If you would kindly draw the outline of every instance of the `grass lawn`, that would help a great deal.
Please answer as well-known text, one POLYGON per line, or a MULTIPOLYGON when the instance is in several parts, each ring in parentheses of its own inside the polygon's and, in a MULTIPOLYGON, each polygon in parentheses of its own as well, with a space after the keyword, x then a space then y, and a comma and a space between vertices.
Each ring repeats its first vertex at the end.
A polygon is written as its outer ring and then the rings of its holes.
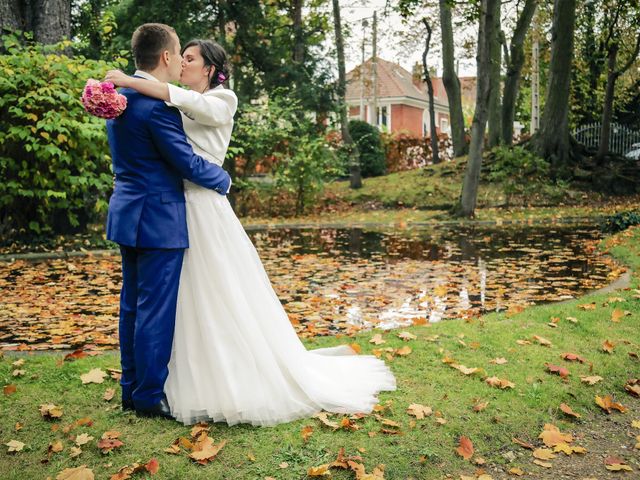
MULTIPOLYGON (((364 179, 362 189, 350 190, 348 181, 333 182, 327 185, 314 213, 297 217, 249 216, 240 219, 245 226, 268 224, 328 224, 347 225, 371 223, 404 224, 427 222, 461 221, 450 216, 449 211, 459 198, 464 172, 465 158, 415 170, 389 174, 384 176, 364 179)), ((551 188, 552 196, 535 194, 519 199, 519 203, 506 208, 501 184, 484 182, 480 184, 475 220, 496 222, 507 221, 532 222, 561 221, 577 217, 597 217, 627 210, 637 209, 640 197, 636 196, 609 197, 593 192, 586 192, 574 189, 551 188)))
MULTIPOLYGON (((623 390, 628 379, 640 377, 640 355, 640 303, 638 299, 638 277, 634 274, 630 290, 591 295, 571 302, 529 308, 520 313, 487 315, 467 323, 455 320, 404 329, 418 338, 404 342, 395 331, 382 333, 383 345, 369 343, 376 332, 366 332, 352 338, 322 337, 304 341, 309 348, 356 342, 366 355, 376 349, 411 347, 409 355, 395 355, 388 362, 398 379, 398 390, 380 395, 381 404, 387 406, 377 419, 374 415, 352 420, 358 430, 333 429, 314 418, 268 428, 213 424, 209 434, 216 443, 227 440, 217 457, 205 467, 191 461, 184 449, 177 455, 164 452, 178 437, 190 437, 190 428, 168 420, 144 419, 119 411, 118 392, 110 402, 103 399, 106 390, 119 387, 109 377, 101 384, 82 384, 80 376, 95 368, 119 368, 116 352, 64 363, 62 353, 45 354, 7 353, 0 361, 0 377, 4 386, 16 385, 15 394, 10 387, 0 397, 0 443, 16 440, 25 444, 20 452, 10 453, 4 444, 0 453, 0 470, 2 479, 54 479, 63 469, 87 465, 98 479, 107 479, 125 465, 159 459, 159 472, 154 479, 306 479, 308 469, 333 462, 342 447, 348 456, 360 455, 367 472, 384 463, 384 479, 407 479, 476 478, 482 468, 492 478, 511 478, 507 470, 518 467, 527 474, 522 478, 559 478, 568 468, 581 473, 577 478, 636 478, 640 469, 640 450, 634 449, 640 429, 632 427, 632 420, 640 420, 640 401, 623 390), (574 445, 586 446, 587 454, 568 457, 560 453, 548 469, 534 464, 531 451, 512 443, 513 436, 541 447, 538 436, 547 422, 575 435, 574 445), (119 431, 122 446, 104 455, 96 444, 105 431, 119 431), (595 396, 611 395, 631 411, 606 414, 594 401, 595 396), (605 469, 603 455, 619 456, 634 473, 614 473, 605 469), (41 417, 39 405, 52 403, 63 408, 62 417, 50 421, 41 417), (475 452, 470 461, 455 453, 462 435, 471 439, 475 452), (406 413, 410 404, 430 406, 434 413, 421 420, 406 413), (516 386, 503 390, 489 386, 484 378, 494 376, 513 382, 516 386), (468 376, 442 361, 446 357, 469 368, 479 368, 483 371, 468 376), (567 368, 571 374, 565 379, 546 371, 545 362, 567 368), (72 447, 82 433, 93 437, 73 459, 72 447), (568 362, 560 358, 566 351, 585 357, 586 363, 568 362), (559 410, 562 402, 583 416, 576 420, 559 410), (601 376, 603 380, 591 386, 581 382, 580 376, 601 376), (314 431, 305 443, 300 431, 310 425, 314 431), (49 445, 59 440, 63 451, 48 453, 49 445), (612 354, 602 350, 604 340, 614 343, 612 354), (615 322, 611 314, 617 309, 625 314, 615 322), (495 358, 507 359, 505 364, 490 363, 495 358), (472 407, 487 402, 486 407, 477 412, 472 407), (88 417, 92 423, 83 425, 77 420, 88 417), (14 370, 24 370, 22 376, 13 376, 14 370), (382 424, 383 418, 399 425, 382 424), (24 364, 12 365, 16 360, 24 360, 24 364)), ((634 228, 607 240, 603 247, 635 271, 640 271, 640 229, 634 228)), ((357 478, 353 471, 331 467, 332 479, 357 478)), ((340 423, 342 417, 336 414, 329 419, 340 423)))

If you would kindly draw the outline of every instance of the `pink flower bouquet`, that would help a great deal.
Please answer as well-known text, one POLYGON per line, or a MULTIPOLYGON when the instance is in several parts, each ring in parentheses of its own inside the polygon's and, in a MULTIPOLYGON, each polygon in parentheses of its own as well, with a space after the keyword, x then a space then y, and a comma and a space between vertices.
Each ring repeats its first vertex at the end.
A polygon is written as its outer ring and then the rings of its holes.
POLYGON ((101 118, 110 119, 116 118, 124 111, 127 105, 127 101, 126 97, 118 93, 112 82, 101 82, 90 78, 85 85, 81 99, 86 111, 93 115, 101 118))

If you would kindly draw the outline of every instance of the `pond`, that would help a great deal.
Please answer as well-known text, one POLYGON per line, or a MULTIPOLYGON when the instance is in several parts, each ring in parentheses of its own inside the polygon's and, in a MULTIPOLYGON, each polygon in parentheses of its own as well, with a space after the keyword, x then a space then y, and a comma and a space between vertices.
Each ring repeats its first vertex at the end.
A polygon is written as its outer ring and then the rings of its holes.
MULTIPOLYGON (((456 318, 471 318, 486 312, 507 310, 538 303, 565 300, 606 285, 623 271, 608 258, 597 254, 595 247, 601 236, 596 226, 572 226, 548 228, 415 227, 393 230, 316 228, 250 230, 249 234, 257 248, 275 289, 299 335, 303 337, 353 332, 374 327, 386 329, 456 318)), ((121 278, 119 257, 114 255, 50 260, 30 263, 22 260, 0 265, 0 285, 3 297, 0 306, 0 349, 63 349, 91 345, 95 348, 116 348, 118 297, 121 278)))

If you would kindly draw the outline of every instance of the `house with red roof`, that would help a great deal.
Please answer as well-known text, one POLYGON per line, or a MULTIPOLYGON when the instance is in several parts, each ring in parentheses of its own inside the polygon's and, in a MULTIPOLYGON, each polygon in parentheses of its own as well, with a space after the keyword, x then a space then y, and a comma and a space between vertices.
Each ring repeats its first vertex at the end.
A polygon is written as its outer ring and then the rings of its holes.
MULTIPOLYGON (((406 133, 419 138, 429 136, 430 128, 429 102, 426 83, 422 79, 421 68, 415 68, 413 74, 397 64, 376 57, 377 82, 374 82, 374 66, 372 57, 346 74, 347 86, 345 98, 350 118, 364 120, 390 132, 406 133), (374 94, 374 83, 377 83, 376 95, 377 105, 377 114, 373 116, 374 94)), ((442 79, 437 77, 432 77, 434 92, 434 108, 438 133, 450 133, 450 119, 448 102, 442 79)))

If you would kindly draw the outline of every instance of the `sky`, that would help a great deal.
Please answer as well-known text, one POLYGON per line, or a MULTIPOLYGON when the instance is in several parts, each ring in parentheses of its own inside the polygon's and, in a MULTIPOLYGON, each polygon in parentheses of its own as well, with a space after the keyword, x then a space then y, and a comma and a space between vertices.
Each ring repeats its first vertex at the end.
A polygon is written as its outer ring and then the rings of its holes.
MULTIPOLYGON (((416 62, 422 63, 422 55, 426 30, 422 24, 415 24, 419 18, 414 19, 414 25, 404 24, 399 14, 389 10, 385 13, 385 6, 386 0, 342 0, 340 4, 343 29, 351 32, 350 36, 345 42, 346 70, 351 70, 362 62, 362 44, 363 34, 362 19, 366 19, 369 25, 366 29, 365 59, 372 57, 372 21, 374 10, 377 11, 378 23, 377 46, 379 58, 398 63, 410 72, 416 62)), ((439 33, 434 33, 428 61, 429 68, 435 67, 441 76, 442 69, 439 33)), ((459 59, 459 76, 475 75, 475 58, 470 54, 471 58, 466 59, 459 48, 456 52, 459 59)), ((465 32, 455 32, 458 36, 457 41, 461 43, 464 39, 475 36, 474 31, 470 30, 465 32)), ((428 17, 433 26, 434 30, 439 30, 439 20, 436 10, 428 17)))

